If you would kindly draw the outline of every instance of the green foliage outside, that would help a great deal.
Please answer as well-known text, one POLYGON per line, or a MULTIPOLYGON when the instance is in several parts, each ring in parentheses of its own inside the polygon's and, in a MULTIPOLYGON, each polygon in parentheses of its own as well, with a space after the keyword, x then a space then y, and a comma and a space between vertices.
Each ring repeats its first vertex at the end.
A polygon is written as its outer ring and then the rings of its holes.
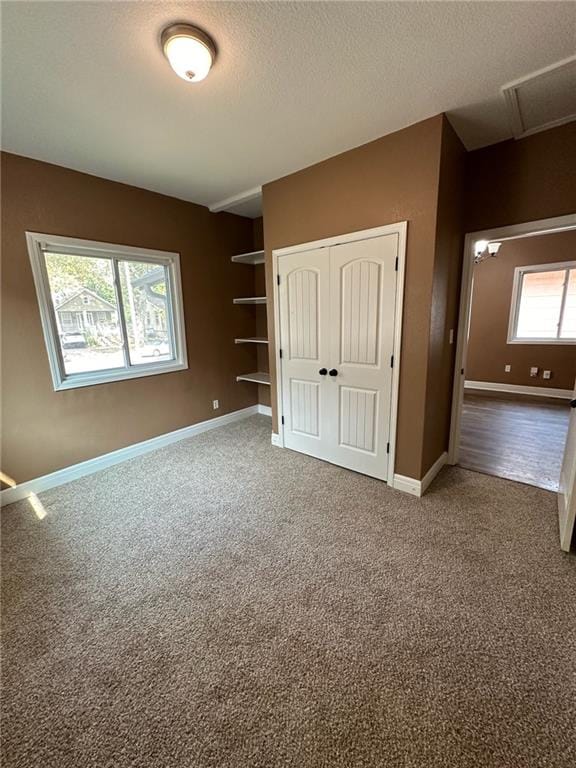
MULTIPOLYGON (((83 289, 87 289, 117 307, 113 278, 113 265, 108 259, 64 254, 46 254, 46 263, 51 291, 55 305, 59 305, 83 289)), ((166 283, 163 281, 147 288, 139 287, 132 288, 132 283, 149 272, 157 269, 156 265, 132 261, 119 263, 119 273, 128 334, 132 342, 143 343, 141 337, 144 332, 144 320, 147 308, 152 305, 165 311, 166 283), (133 316, 139 321, 136 325, 133 321, 133 316)), ((93 335, 86 330, 86 339, 88 346, 100 346, 105 339, 93 335)))
MULTIPOLYGON (((46 254, 46 262, 52 293, 56 302, 60 303, 84 288, 91 290, 103 299, 115 304, 116 302, 113 281, 112 263, 107 259, 61 254, 46 254)), ((148 264, 136 262, 130 262, 130 272, 132 279, 142 276, 151 269, 148 264)), ((165 286, 159 286, 162 290, 154 289, 159 293, 165 293, 165 286)))
POLYGON ((111 264, 107 260, 82 257, 71 255, 47 254, 46 263, 52 294, 56 303, 60 303, 73 295, 83 288, 87 288, 111 303, 115 303, 111 264))

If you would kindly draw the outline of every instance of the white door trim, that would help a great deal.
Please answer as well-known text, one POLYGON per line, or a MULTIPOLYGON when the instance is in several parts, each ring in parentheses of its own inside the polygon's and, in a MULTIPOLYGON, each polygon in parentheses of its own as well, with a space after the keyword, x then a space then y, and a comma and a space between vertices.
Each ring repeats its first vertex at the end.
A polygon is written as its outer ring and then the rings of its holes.
POLYGON ((398 265, 396 286, 393 348, 394 364, 392 375, 390 412, 390 430, 389 435, 390 449, 388 463, 387 483, 393 487, 396 449, 399 387, 401 356, 402 326, 406 252, 407 221, 382 226, 272 250, 274 321, 275 330, 276 398, 278 421, 278 433, 273 436, 273 444, 284 448, 284 428, 281 422, 282 406, 282 361, 280 357, 280 314, 278 285, 279 265, 279 258, 283 256, 319 248, 330 247, 345 243, 354 242, 390 234, 398 234, 398 265))
MULTIPOLYGON (((562 550, 569 552, 576 520, 576 412, 571 408, 569 425, 559 481, 558 502, 560 545, 562 550)), ((576 407, 576 381, 572 395, 572 401, 576 407)))
POLYGON ((450 437, 448 459, 448 464, 457 464, 459 456, 460 427, 466 371, 465 370, 467 355, 473 280, 474 245, 477 240, 501 241, 576 229, 576 213, 568 215, 479 231, 466 234, 465 239, 459 313, 457 344, 454 374, 450 437))
POLYGON ((278 261, 279 251, 273 249, 272 254, 273 280, 273 296, 274 318, 274 345, 275 361, 277 424, 277 433, 273 433, 272 442, 275 446, 284 448, 284 427, 281 421, 281 416, 283 411, 282 388, 282 373, 280 353, 280 337, 281 333, 280 318, 279 271, 279 265, 278 261))

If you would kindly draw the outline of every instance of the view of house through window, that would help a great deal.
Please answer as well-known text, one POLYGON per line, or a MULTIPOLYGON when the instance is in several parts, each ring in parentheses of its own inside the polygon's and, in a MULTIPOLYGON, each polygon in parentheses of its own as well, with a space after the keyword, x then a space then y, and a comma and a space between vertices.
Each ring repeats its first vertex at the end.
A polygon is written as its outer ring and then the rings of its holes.
POLYGON ((73 387, 187 368, 178 255, 174 254, 81 241, 60 237, 45 241, 44 236, 30 233, 28 238, 53 380, 56 389, 73 387))
POLYGON ((107 258, 46 253, 46 264, 51 295, 56 317, 61 350, 66 374, 121 368, 125 366, 121 318, 123 311, 128 344, 130 363, 134 365, 173 359, 173 348, 169 331, 165 266, 133 261, 118 261, 121 296, 116 295, 112 260, 107 258))
POLYGON ((45 257, 46 266, 64 366, 66 374, 123 367, 124 357, 118 309, 114 285, 112 262, 108 259, 48 253, 45 257))

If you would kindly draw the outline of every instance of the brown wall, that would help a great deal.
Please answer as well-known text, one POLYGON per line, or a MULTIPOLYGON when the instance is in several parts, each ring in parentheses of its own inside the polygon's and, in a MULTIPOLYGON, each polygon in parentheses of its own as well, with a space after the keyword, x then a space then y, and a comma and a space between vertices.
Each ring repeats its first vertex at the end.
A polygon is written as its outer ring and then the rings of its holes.
POLYGON ((515 267, 576 260, 576 230, 504 242, 497 256, 475 266, 471 321, 466 376, 468 380, 572 389, 576 376, 576 347, 572 345, 520 345, 507 343, 508 327, 515 267), (536 378, 530 378, 529 371, 532 366, 540 367, 540 375, 536 378), (541 373, 545 369, 553 372, 551 380, 544 380, 541 373), (505 373, 504 368, 507 363, 513 367, 510 373, 505 373))
MULTIPOLYGON (((3 470, 21 481, 212 416, 211 400, 218 397, 222 413, 270 399, 270 389, 235 383, 236 372, 266 367, 264 350, 232 343, 236 334, 264 335, 266 309, 232 306, 232 296, 261 291, 264 271, 230 264, 229 255, 265 244, 267 295, 272 296, 271 249, 405 220, 409 221, 396 471, 419 479, 446 447, 454 349, 447 341, 450 329, 456 326, 456 297, 458 292, 461 206, 465 199, 464 232, 576 212, 576 124, 570 124, 518 141, 508 141, 467 154, 465 198, 460 196, 462 149, 444 116, 437 116, 264 186, 265 225, 227 214, 213 215, 201 206, 16 156, 2 155, 3 291, 3 470), (52 387, 24 237, 25 229, 181 252, 188 348, 189 371, 56 393, 52 387)), ((275 396, 273 305, 267 305, 273 404, 275 396)))
POLYGON ((454 368, 463 246, 464 180, 466 151, 447 119, 443 121, 434 267, 430 321, 429 355, 427 377, 425 427, 423 449, 422 474, 426 473, 448 446, 449 440, 454 368), (453 330, 453 343, 450 343, 450 330, 453 330))
POLYGON ((564 215, 576 212, 576 121, 517 141, 510 140, 469 153, 467 157, 466 196, 466 222, 465 231, 469 232, 564 215))
MULTIPOLYGON (((266 185, 263 190, 264 226, 268 296, 272 297, 272 274, 271 251, 278 248, 401 221, 408 220, 407 256, 399 405, 396 472, 417 478, 421 477, 427 388, 428 349, 434 261, 436 244, 436 216, 443 117, 437 116, 266 185)), ((273 307, 270 299, 268 305, 268 321, 270 332, 270 364, 273 385, 274 430, 277 424, 275 374, 273 307)))
POLYGON ((252 345, 234 345, 236 334, 255 334, 254 308, 233 306, 233 296, 252 293, 255 274, 229 262, 233 253, 253 249, 252 221, 228 214, 212 214, 204 207, 14 155, 2 154, 2 470, 21 482, 151 437, 254 404, 258 394, 253 384, 235 382, 236 372, 254 369, 257 355, 252 345), (180 252, 181 260, 189 368, 185 371, 58 392, 53 389, 24 234, 27 230, 180 252), (212 399, 220 399, 220 411, 212 411, 212 399))

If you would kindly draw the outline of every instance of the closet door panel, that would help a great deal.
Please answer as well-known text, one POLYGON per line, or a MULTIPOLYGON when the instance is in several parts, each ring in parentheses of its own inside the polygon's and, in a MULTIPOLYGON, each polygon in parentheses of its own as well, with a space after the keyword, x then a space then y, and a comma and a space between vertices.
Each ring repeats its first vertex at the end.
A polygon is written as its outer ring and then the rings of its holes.
POLYGON ((331 456, 330 445, 334 444, 334 423, 330 421, 329 414, 334 407, 325 400, 331 392, 326 385, 326 376, 318 372, 328 365, 329 349, 329 254, 327 249, 315 249, 309 251, 283 256, 279 259, 280 345, 282 351, 281 366, 282 390, 282 415, 284 419, 284 442, 287 447, 330 460, 331 456))
POLYGON ((288 294, 289 332, 287 353, 291 359, 318 360, 318 352, 319 348, 318 335, 319 326, 318 321, 318 310, 319 306, 318 295, 319 271, 307 268, 295 270, 288 275, 288 281, 287 290, 288 294))
POLYGON ((391 360, 393 347, 396 281, 395 263, 398 250, 398 235, 393 234, 334 246, 330 250, 330 263, 331 367, 338 372, 329 379, 336 400, 337 440, 335 451, 337 464, 383 479, 387 477, 388 463, 387 445, 388 441, 392 375, 391 360))
POLYGON ((340 409, 339 419, 340 425, 340 445, 374 454, 376 445, 375 441, 379 391, 342 386, 339 387, 340 409))
POLYGON ((314 382, 291 379, 290 384, 291 389, 290 394, 290 407, 292 431, 317 438, 320 438, 319 412, 319 384, 314 382))
POLYGON ((381 264, 369 261, 359 260, 350 263, 343 267, 341 275, 342 301, 340 362, 347 363, 375 364, 377 362, 378 346, 380 285, 381 281, 381 264))

